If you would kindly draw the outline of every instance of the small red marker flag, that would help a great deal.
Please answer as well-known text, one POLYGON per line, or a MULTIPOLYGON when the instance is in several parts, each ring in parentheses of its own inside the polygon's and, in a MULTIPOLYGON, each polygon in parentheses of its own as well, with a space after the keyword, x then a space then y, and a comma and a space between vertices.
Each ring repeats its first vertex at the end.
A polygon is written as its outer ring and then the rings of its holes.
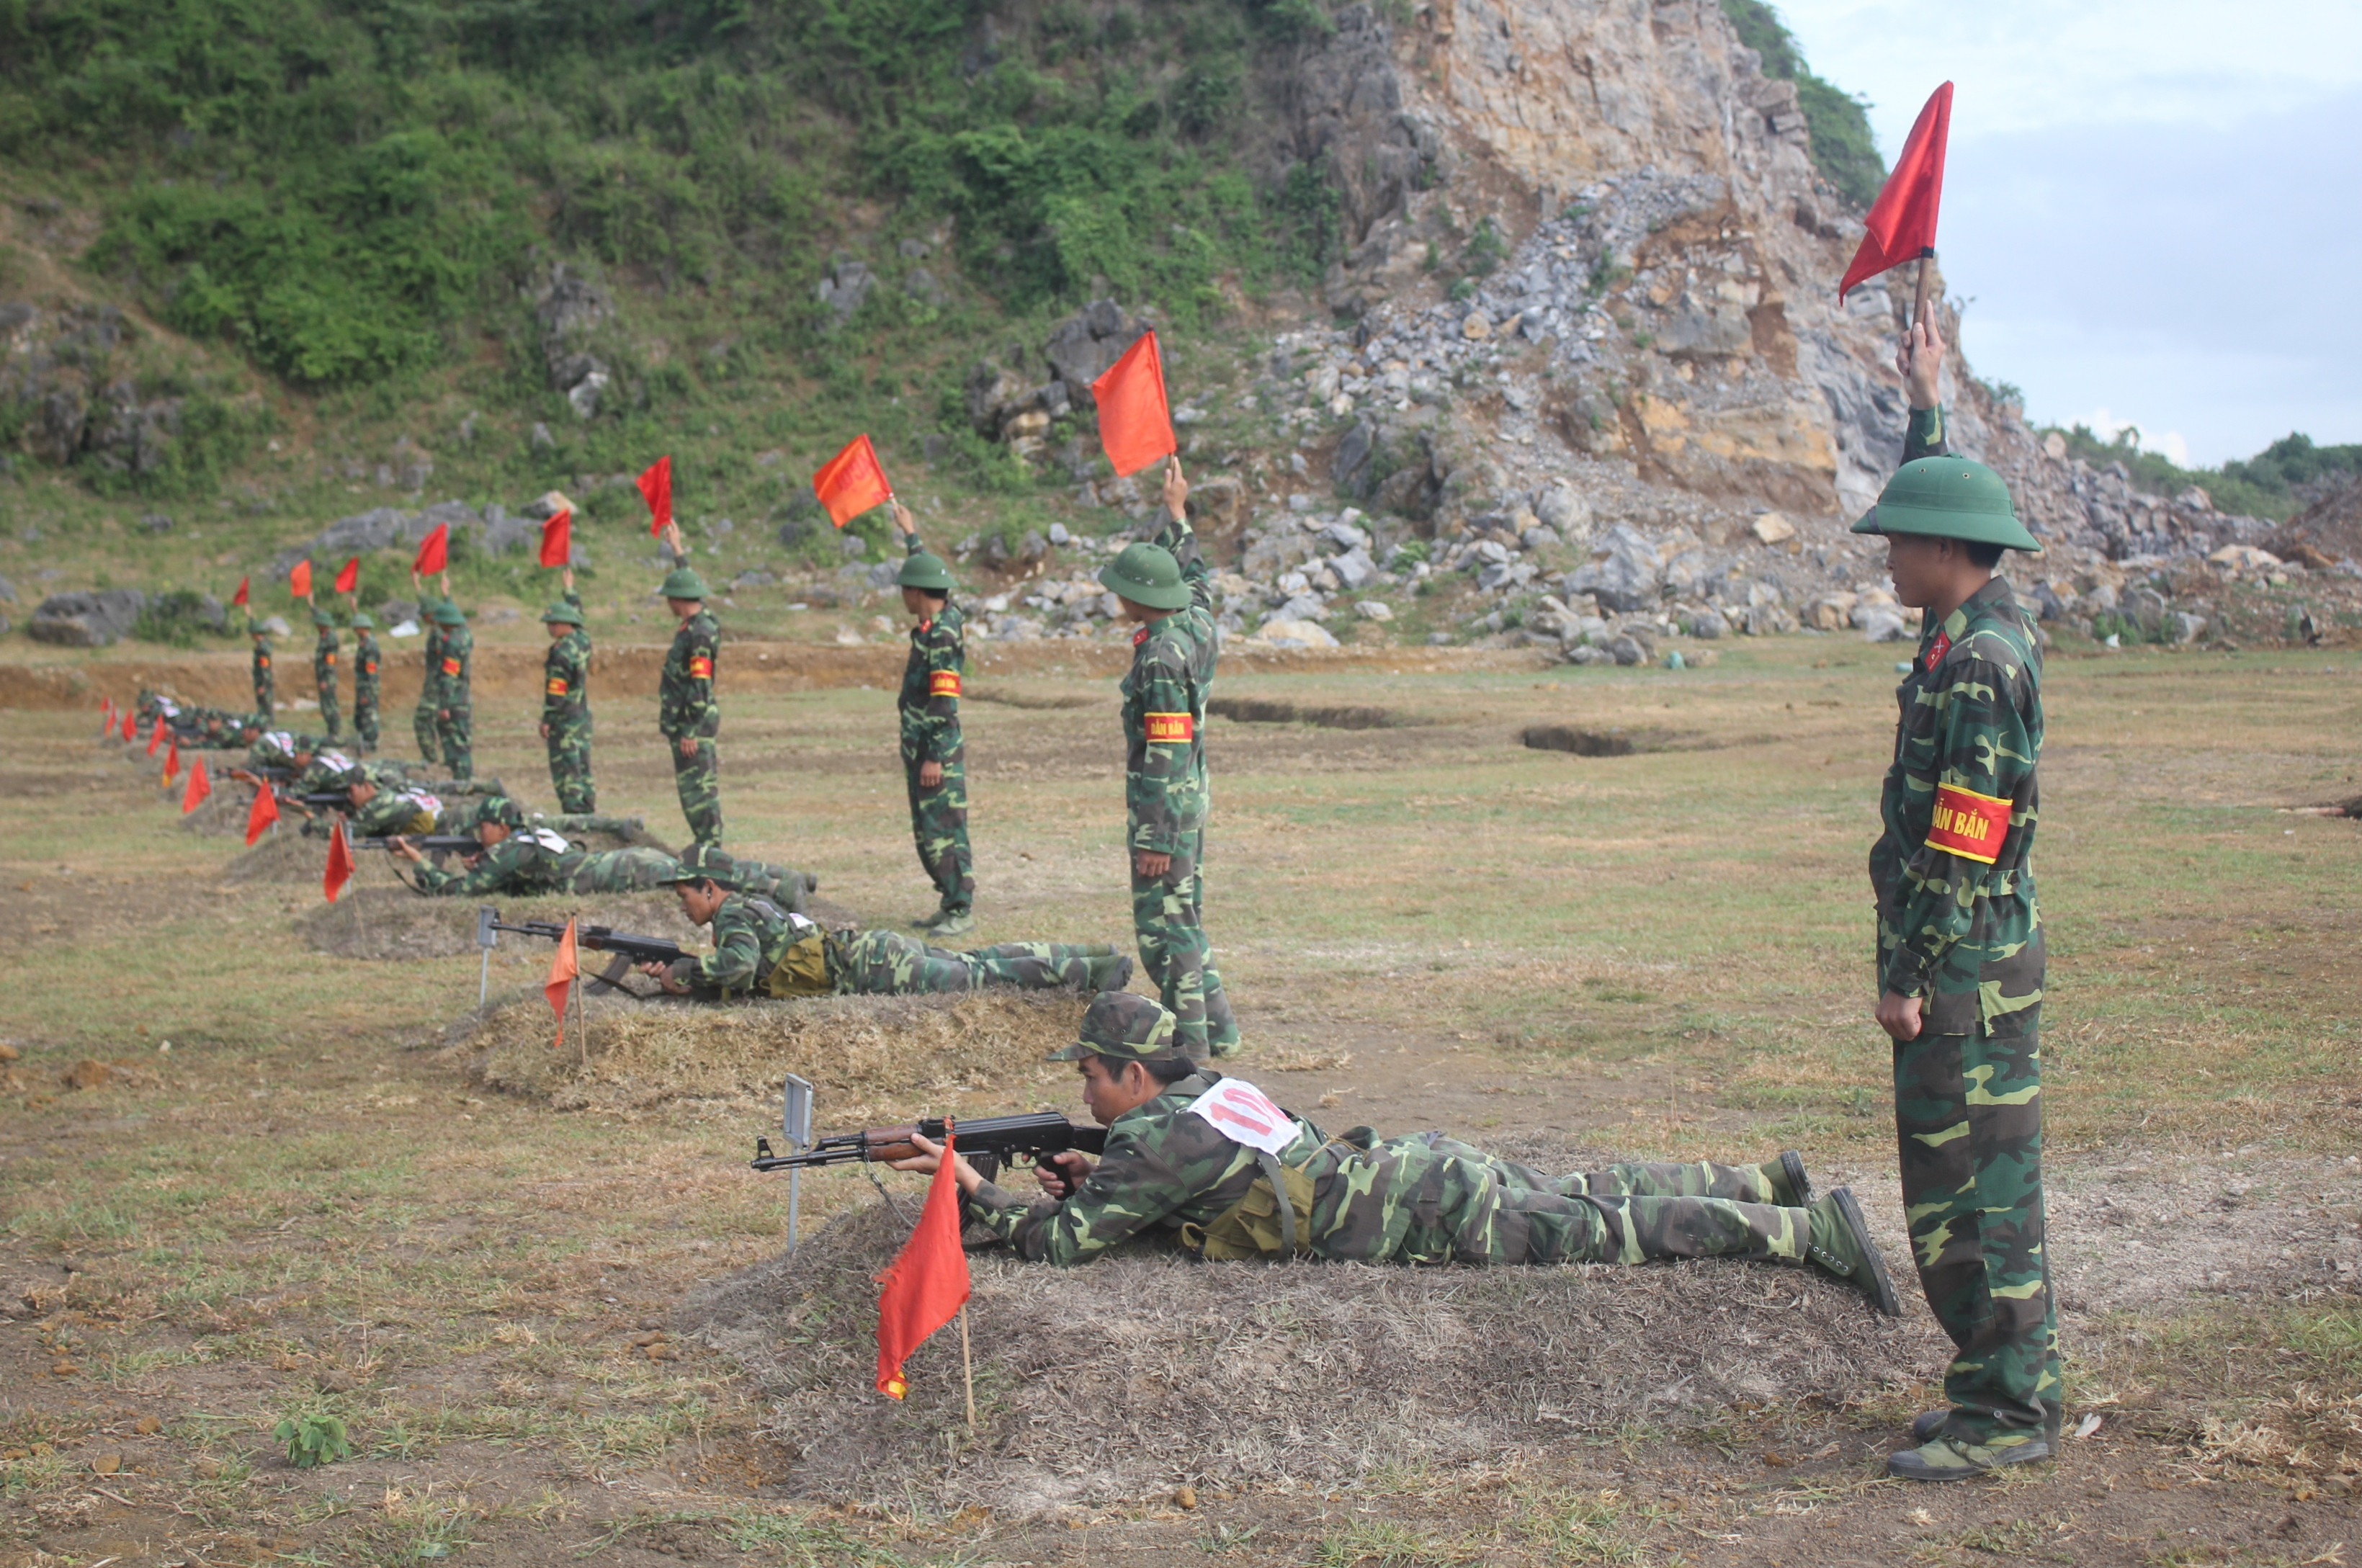
POLYGON ((545 568, 563 568, 569 564, 571 552, 570 533, 572 515, 570 509, 561 509, 543 523, 538 564, 545 568))
POLYGON ((178 756, 177 736, 172 741, 168 751, 162 775, 162 784, 169 787, 180 774, 180 765, 178 756))
POLYGON ((146 755, 153 757, 163 742, 167 728, 165 720, 160 713, 151 731, 148 745, 146 749, 146 755))
POLYGON ((651 512, 651 536, 660 535, 673 521, 671 459, 668 454, 658 459, 637 479, 636 484, 651 512))
POLYGON ((127 743, 136 739, 135 718, 132 712, 127 711, 122 713, 121 738, 127 743))
POLYGON ((327 901, 335 902, 353 874, 354 865, 345 834, 343 820, 339 815, 333 827, 324 877, 324 889, 327 901))
POLYGON ((570 916, 558 944, 545 988, 545 994, 557 1019, 558 1032, 552 1048, 562 1046, 565 1017, 571 988, 579 970, 575 919, 570 916))
POLYGON ((868 435, 863 434, 855 437, 815 472, 812 481, 814 494, 827 511, 839 529, 857 515, 892 498, 892 491, 868 435))
POLYGON ((1091 387, 1098 409, 1102 446, 1118 476, 1126 476, 1177 451, 1177 443, 1171 425, 1159 349, 1153 328, 1142 335, 1091 387))
POLYGON ((357 590, 359 566, 358 557, 350 558, 338 572, 334 582, 334 591, 339 594, 352 595, 357 590))
POLYGON ((439 524, 421 539, 414 562, 414 571, 422 576, 429 576, 446 572, 447 566, 448 524, 439 524))
POLYGON ((961 1246, 960 1195, 954 1169, 953 1132, 947 1129, 942 1162, 933 1181, 914 1231, 895 1261, 877 1277, 884 1287, 879 1301, 878 1352, 876 1387, 898 1400, 908 1395, 902 1363, 933 1333, 953 1319, 970 1297, 971 1281, 966 1254, 961 1246))
POLYGON ((313 592, 311 562, 307 559, 295 564, 289 573, 289 590, 292 597, 301 599, 309 598, 313 592))
POLYGON ((1839 301, 1857 283, 1910 260, 1934 254, 1954 84, 1948 82, 1936 90, 1920 113, 1887 181, 1865 219, 1867 232, 1840 283, 1839 301))
POLYGON ((280 815, 275 793, 266 781, 258 790, 249 812, 245 841, 248 847, 254 845, 267 830, 278 821, 280 815))
POLYGON ((199 756, 191 771, 182 803, 182 810, 184 816, 194 812, 213 791, 203 758, 199 756))
POLYGON ((103 705, 100 738, 105 739, 111 734, 115 726, 115 711, 111 697, 105 699, 103 705))
POLYGON ((232 598, 231 604, 237 607, 247 606, 249 602, 250 576, 243 576, 232 598))

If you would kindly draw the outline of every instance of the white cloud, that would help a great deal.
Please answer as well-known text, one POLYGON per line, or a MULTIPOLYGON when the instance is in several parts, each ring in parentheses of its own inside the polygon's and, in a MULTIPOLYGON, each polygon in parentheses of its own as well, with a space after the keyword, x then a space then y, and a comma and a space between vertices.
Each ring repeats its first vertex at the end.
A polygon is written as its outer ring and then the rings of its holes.
POLYGON ((2135 432, 2135 444, 2138 449, 2162 456, 2179 466, 2191 467, 2191 460, 2188 446, 2180 433, 2172 431, 2158 433, 2141 426, 2136 420, 2117 420, 2103 404, 2075 423, 2085 425, 2101 441, 2114 443, 2125 430, 2135 432))

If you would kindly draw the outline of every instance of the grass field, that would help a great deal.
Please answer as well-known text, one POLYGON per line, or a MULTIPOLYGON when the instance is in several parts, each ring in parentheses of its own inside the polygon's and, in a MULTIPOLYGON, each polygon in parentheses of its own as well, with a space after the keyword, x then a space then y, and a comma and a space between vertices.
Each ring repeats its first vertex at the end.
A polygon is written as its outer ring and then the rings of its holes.
MULTIPOLYGON (((2360 1550, 2350 1478, 2362 1469, 2362 823, 2286 810, 2362 796, 2362 655, 2128 653, 2053 660, 2037 871, 2053 959, 2046 1022, 2056 1265, 2068 1311, 2071 1410, 2103 1422, 2046 1474, 1928 1495, 1872 1479, 1927 1386, 1867 1388, 1842 1408, 1737 1407, 1707 1430, 1584 1431, 1490 1465, 1379 1474, 1336 1496, 1246 1489, 1019 1518, 793 1500, 793 1467, 735 1368, 670 1325, 683 1293, 779 1251, 786 1192, 742 1165, 771 1108, 741 1096, 568 1113, 471 1084, 440 1032, 477 1004, 476 958, 367 963, 315 952, 293 933, 317 886, 223 881, 237 841, 181 832, 146 760, 90 743, 94 713, 0 712, 0 953, 9 961, 0 1145, 1 1301, 0 1562, 2055 1562, 2323 1563, 2360 1550), (354 1455, 316 1470, 291 1467, 273 1426, 303 1415, 338 1417, 354 1455), (83 1062, 109 1065, 105 1084, 67 1086, 83 1062)), ((1639 1158, 1805 1152, 1825 1180, 1854 1179, 1897 1242, 1886 1050, 1869 1022, 1866 854, 1893 724, 1893 652, 1847 639, 1743 642, 1706 670, 1336 668, 1226 679, 1224 695, 1388 710, 1390 728, 1217 722, 1209 925, 1252 1049, 1239 1069, 1330 1125, 1542 1139, 1639 1158), (1587 758, 1518 744, 1530 723, 1622 733, 1634 755, 1587 758)), ((1113 684, 1034 677, 966 707, 982 941, 1128 937, 1113 684)), ((844 689, 727 701, 723 783, 733 845, 818 871, 825 896, 877 925, 928 908, 903 815, 889 690, 844 689)), ((648 699, 599 693, 601 804, 679 831, 648 699)), ((547 798, 527 713, 479 709, 479 766, 547 798)), ((954 1096, 960 1112, 1067 1100, 1059 1075, 1015 1073, 954 1096)), ((876 1201, 857 1175, 808 1181, 806 1219, 876 1201)), ((502 949, 495 987, 535 986, 543 954, 502 949)))

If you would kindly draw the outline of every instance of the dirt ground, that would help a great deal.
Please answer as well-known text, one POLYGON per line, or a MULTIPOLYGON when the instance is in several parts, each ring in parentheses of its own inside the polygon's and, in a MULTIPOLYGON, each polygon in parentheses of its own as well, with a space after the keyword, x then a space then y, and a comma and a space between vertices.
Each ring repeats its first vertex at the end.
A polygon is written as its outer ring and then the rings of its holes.
MULTIPOLYGON (((0 953, 11 962, 0 1077, 0 1563, 2340 1563, 2362 1548, 2362 1073, 2354 1066, 2362 823, 2291 811, 2356 794, 2362 656, 2136 654, 2053 662, 2040 874, 2055 966, 2046 1023, 2052 1254, 2078 1437, 2054 1466, 1952 1489, 1908 1488, 1878 1476, 1910 1415, 1934 1401, 1945 1346, 1923 1307, 1883 1325, 1838 1287, 1781 1269, 1220 1270, 1143 1258, 1063 1275, 979 1254, 971 1324, 980 1420, 965 1423, 955 1333, 922 1351, 908 1407, 868 1393, 868 1283, 899 1223, 862 1172, 818 1172, 801 1185, 803 1250, 785 1258, 786 1184, 744 1168, 779 1070, 819 1078, 822 1123, 1050 1107, 1077 1112, 1067 1070, 1032 1061, 1077 999, 794 1004, 685 1021, 609 999, 561 1052, 544 1041, 543 947, 503 940, 480 1011, 472 911, 414 899, 367 857, 349 902, 326 907, 305 840, 244 861, 236 838, 181 828, 144 755, 94 744, 78 712, 0 711, 0 953), (276 1426, 340 1420, 350 1455, 299 1469, 276 1426)), ((1907 1286, 1882 1051, 1866 1027, 1861 866, 1892 722, 1892 650, 1804 637, 1734 648, 1714 669, 1682 673, 1320 663, 1226 678, 1208 918, 1252 1047, 1237 1069, 1325 1127, 1435 1128, 1543 1164, 1804 1152, 1821 1183, 1853 1182, 1907 1286), (1528 745, 1533 727, 1649 738, 1627 756, 1528 745)), ((983 941, 1128 939, 1112 692, 1073 668, 980 678, 967 721, 983 941)), ((723 734, 732 847, 813 869, 846 917, 886 924, 927 908, 903 819, 888 691, 852 685, 734 694, 723 734)), ((600 729, 601 805, 676 830, 668 767, 625 703, 600 729)), ((480 756, 536 802, 531 715, 485 705, 480 756)), ((624 897, 579 913, 680 938, 664 901, 624 897)))

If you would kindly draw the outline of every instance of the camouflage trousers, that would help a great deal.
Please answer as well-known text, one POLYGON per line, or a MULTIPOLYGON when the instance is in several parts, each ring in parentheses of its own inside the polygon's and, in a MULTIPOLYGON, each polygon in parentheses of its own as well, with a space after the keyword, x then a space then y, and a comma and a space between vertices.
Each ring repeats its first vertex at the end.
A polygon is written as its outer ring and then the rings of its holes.
POLYGON ((254 704, 255 711, 267 723, 272 719, 274 707, 274 682, 269 676, 255 681, 253 686, 254 704))
POLYGON ((997 985, 1032 989, 1065 987, 1087 989, 1090 976, 1088 959, 1111 955, 1112 948, 1043 943, 1010 943, 964 952, 933 947, 904 933, 881 929, 850 934, 840 947, 833 978, 839 993, 878 995, 966 992, 997 985))
POLYGON ((424 701, 414 710, 414 732, 421 759, 429 764, 439 760, 436 711, 430 702, 424 701))
POLYGON ((378 748, 381 734, 379 690, 373 686, 357 687, 354 702, 354 731, 364 749, 373 752, 378 748))
POLYGON ((2063 1395, 2055 1309, 2048 1275, 2040 1165, 2041 1112, 2037 1008, 2018 1039, 1934 1034, 1893 1046, 1902 1192, 1919 1277, 1932 1310, 1959 1350, 1944 1378, 1946 1397, 1953 1409, 1946 1433, 1979 1444, 2003 1432, 2041 1431, 2058 1417, 2063 1395))
POLYGON ((678 739, 667 741, 675 771, 677 790, 687 823, 695 842, 716 846, 722 844, 723 828, 719 792, 717 745, 712 739, 697 740, 692 756, 682 756, 678 739))
POLYGON ((966 911, 974 901, 973 857, 968 837, 963 745, 944 762, 940 785, 929 790, 920 784, 921 760, 905 751, 903 759, 915 845, 922 867, 939 892, 942 909, 946 911, 966 911))
POLYGON ((590 854, 570 875, 567 890, 578 894, 643 890, 659 888, 678 868, 678 860, 662 851, 645 845, 590 854))
POLYGON ((318 679, 317 689, 322 732, 326 738, 333 742, 340 738, 342 726, 339 691, 333 674, 329 672, 318 679))
POLYGON ((472 778, 472 710, 468 704, 457 704, 437 711, 436 721, 436 740, 439 746, 442 762, 454 779, 466 780, 472 778))
POLYGON ((1653 1258, 1728 1257, 1803 1262, 1811 1238, 1811 1210, 1774 1203, 1781 1197, 1764 1167, 1709 1165, 1617 1165, 1602 1171, 1555 1177, 1502 1160, 1437 1132, 1359 1147, 1340 1142, 1327 1146, 1308 1166, 1317 1193, 1310 1218, 1311 1249, 1338 1261, 1501 1264, 1576 1262, 1634 1264, 1653 1258))
POLYGON ((591 726, 588 721, 578 723, 552 723, 546 742, 552 782, 560 811, 570 813, 585 813, 596 811, 596 792, 591 769, 591 726))
POLYGON ((1158 987, 1162 1004, 1176 1017, 1180 1047, 1196 1060, 1231 1055, 1237 1050, 1241 1036, 1201 924, 1203 829, 1183 835, 1164 878, 1144 879, 1134 869, 1131 880, 1137 945, 1143 971, 1158 987))

